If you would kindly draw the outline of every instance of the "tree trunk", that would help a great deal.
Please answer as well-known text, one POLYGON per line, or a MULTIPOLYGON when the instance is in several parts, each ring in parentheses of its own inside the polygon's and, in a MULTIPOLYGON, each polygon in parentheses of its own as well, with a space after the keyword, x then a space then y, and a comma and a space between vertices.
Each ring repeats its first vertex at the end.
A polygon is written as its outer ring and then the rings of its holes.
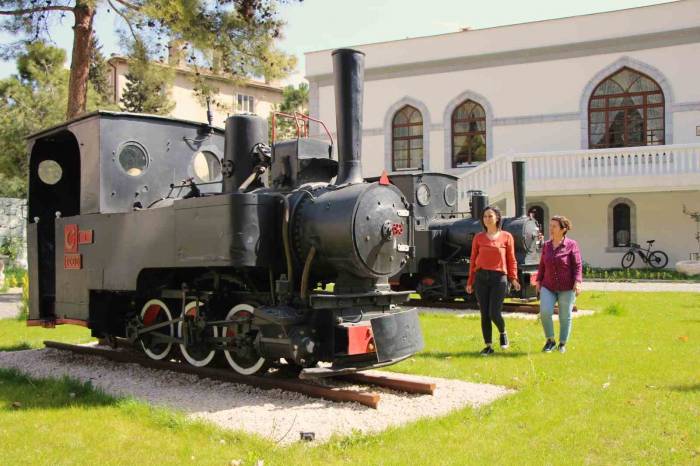
POLYGON ((70 74, 67 113, 66 115, 67 119, 71 119, 85 112, 86 108, 88 79, 90 60, 90 49, 91 43, 90 39, 92 31, 94 18, 96 10, 94 4, 88 0, 89 2, 77 1, 74 10, 75 21, 74 30, 74 36, 70 74))

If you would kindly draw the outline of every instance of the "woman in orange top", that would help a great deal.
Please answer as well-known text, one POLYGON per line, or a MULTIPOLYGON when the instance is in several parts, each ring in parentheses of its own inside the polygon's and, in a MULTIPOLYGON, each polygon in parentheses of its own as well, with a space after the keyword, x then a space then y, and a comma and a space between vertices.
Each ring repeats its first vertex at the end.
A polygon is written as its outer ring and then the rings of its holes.
POLYGON ((515 257, 514 240, 510 233, 501 230, 501 212, 497 207, 488 206, 482 213, 481 223, 484 231, 475 235, 472 244, 468 282, 466 288, 467 293, 475 292, 480 308, 482 333, 486 347, 479 353, 485 357, 495 352, 492 347, 492 322, 496 325, 500 333, 500 346, 504 349, 508 348, 509 343, 502 314, 503 301, 507 292, 507 278, 517 292, 521 289, 517 277, 517 266, 515 257))

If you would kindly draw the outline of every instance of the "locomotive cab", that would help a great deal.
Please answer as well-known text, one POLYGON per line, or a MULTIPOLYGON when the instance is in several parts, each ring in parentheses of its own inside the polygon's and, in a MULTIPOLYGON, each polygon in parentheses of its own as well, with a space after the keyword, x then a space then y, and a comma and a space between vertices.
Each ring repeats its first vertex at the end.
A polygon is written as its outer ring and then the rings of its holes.
POLYGON ((100 231, 101 239, 94 236, 94 228, 82 227, 72 217, 95 221, 103 214, 122 214, 158 206, 174 187, 174 197, 184 197, 190 189, 178 186, 184 179, 193 178, 200 182, 199 190, 203 193, 221 192, 221 177, 222 131, 203 124, 154 116, 111 112, 94 112, 30 136, 28 142, 30 161, 27 230, 30 285, 30 322, 48 325, 65 320, 83 322, 88 320, 88 289, 102 289, 104 268, 93 259, 97 255, 103 255, 109 236, 100 231))
POLYGON ((28 256, 30 276, 30 283, 37 284, 30 288, 31 317, 40 318, 51 318, 55 316, 56 274, 56 263, 55 259, 56 241, 61 241, 61 237, 55 238, 55 221, 62 216, 73 216, 80 212, 81 160, 78 142, 73 133, 65 129, 36 139, 31 146, 29 174, 29 185, 28 216, 30 220, 28 228, 28 256))

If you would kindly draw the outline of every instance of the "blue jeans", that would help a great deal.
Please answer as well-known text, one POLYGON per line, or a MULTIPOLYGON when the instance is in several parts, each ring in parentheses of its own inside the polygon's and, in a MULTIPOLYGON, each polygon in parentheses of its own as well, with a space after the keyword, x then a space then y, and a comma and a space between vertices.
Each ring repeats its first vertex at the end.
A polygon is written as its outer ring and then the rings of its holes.
POLYGON ((555 292, 551 291, 545 287, 541 287, 540 294, 540 315, 546 338, 554 340, 554 326, 552 317, 554 312, 555 303, 559 303, 560 339, 560 343, 567 343, 571 329, 571 314, 576 298, 574 290, 561 291, 555 292))

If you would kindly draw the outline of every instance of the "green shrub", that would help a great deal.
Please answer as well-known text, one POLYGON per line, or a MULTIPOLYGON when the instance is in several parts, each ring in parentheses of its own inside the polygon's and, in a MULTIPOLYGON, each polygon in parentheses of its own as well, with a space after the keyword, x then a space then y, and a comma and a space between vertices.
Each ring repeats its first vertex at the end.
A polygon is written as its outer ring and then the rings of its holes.
POLYGON ((21 254, 24 247, 24 241, 21 237, 13 236, 9 236, 4 238, 4 239, 0 245, 0 254, 7 256, 11 262, 15 262, 16 260, 21 254))
POLYGON ((622 304, 618 303, 612 303, 605 308, 603 312, 608 315, 617 316, 623 316, 627 314, 627 310, 622 304))
POLYGON ((17 320, 24 321, 28 320, 29 310, 29 282, 28 275, 25 271, 22 277, 22 294, 20 304, 20 311, 17 317, 17 320))

